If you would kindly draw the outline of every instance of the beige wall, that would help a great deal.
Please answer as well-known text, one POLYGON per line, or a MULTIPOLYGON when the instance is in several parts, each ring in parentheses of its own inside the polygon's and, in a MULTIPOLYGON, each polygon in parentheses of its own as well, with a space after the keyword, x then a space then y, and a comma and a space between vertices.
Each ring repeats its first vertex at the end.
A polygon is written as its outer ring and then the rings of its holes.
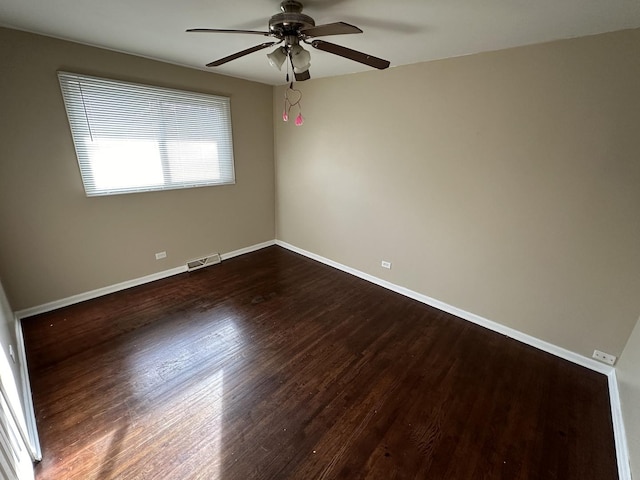
POLYGON ((214 252, 224 253, 274 238, 274 174, 272 108, 272 87, 260 84, 12 30, 0 29, 0 214, 0 274, 14 309, 19 310, 182 265, 189 259, 214 252), (56 74, 57 69, 231 97, 235 157, 236 185, 90 198, 85 197, 56 74), (166 260, 156 261, 153 253, 165 250, 169 253, 166 260))
POLYGON ((628 444, 633 478, 640 478, 640 319, 639 319, 628 341, 621 357, 616 371, 619 384, 620 398, 628 444))
POLYGON ((636 321, 640 305, 640 134, 640 29, 388 69, 343 77, 314 80, 302 84, 304 127, 281 122, 283 86, 274 91, 276 155, 276 238, 589 357, 595 348, 619 356, 636 321), (391 271, 379 267, 382 259, 394 262, 391 271))

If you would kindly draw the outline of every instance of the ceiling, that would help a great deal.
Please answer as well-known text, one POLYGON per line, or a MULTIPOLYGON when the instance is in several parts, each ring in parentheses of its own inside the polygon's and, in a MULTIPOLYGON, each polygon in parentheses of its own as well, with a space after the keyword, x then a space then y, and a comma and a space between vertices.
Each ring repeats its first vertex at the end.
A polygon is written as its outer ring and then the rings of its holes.
MULTIPOLYGON (((363 34, 336 36, 327 40, 389 60, 395 66, 623 29, 640 27, 640 2, 636 0, 481 0, 302 0, 305 6, 304 13, 310 15, 319 24, 341 21, 356 25, 364 30, 363 34)), ((231 1, 207 0, 0 0, 0 25, 202 69, 206 63, 269 40, 259 35, 185 33, 186 28, 215 28, 267 30, 268 19, 279 10, 279 0, 253 0, 231 1)), ((227 75, 274 85, 285 83, 285 74, 270 67, 265 56, 271 48, 208 70, 227 75)), ((339 75, 368 70, 366 66, 308 47, 311 51, 311 76, 315 78, 339 75)))

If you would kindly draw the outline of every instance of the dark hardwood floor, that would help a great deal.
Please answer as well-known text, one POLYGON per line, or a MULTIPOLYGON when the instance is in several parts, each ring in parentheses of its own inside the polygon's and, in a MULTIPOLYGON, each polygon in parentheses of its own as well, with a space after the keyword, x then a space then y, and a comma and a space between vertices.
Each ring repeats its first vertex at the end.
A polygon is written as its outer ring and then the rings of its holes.
POLYGON ((196 272, 184 274, 24 320, 23 324, 35 406, 44 458, 36 469, 37 479, 193 479, 226 480, 271 479, 475 479, 608 480, 618 478, 606 377, 280 248, 270 247, 196 272))

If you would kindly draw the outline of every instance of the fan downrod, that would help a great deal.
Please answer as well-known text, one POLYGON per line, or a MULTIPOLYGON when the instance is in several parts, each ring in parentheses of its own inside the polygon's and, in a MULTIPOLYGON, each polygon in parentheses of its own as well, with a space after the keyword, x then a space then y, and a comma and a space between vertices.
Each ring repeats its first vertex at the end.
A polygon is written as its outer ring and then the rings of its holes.
POLYGON ((285 0, 281 2, 280 7, 281 11, 287 13, 301 13, 304 5, 300 2, 295 0, 285 0))

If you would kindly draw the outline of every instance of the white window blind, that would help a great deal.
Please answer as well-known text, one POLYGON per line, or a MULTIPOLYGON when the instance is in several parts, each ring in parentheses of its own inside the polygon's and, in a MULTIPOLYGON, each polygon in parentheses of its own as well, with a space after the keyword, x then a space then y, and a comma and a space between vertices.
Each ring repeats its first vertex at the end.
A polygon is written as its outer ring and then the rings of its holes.
POLYGON ((112 80, 58 71, 59 79, 86 194, 91 196, 194 187, 235 183, 229 98, 112 80))

